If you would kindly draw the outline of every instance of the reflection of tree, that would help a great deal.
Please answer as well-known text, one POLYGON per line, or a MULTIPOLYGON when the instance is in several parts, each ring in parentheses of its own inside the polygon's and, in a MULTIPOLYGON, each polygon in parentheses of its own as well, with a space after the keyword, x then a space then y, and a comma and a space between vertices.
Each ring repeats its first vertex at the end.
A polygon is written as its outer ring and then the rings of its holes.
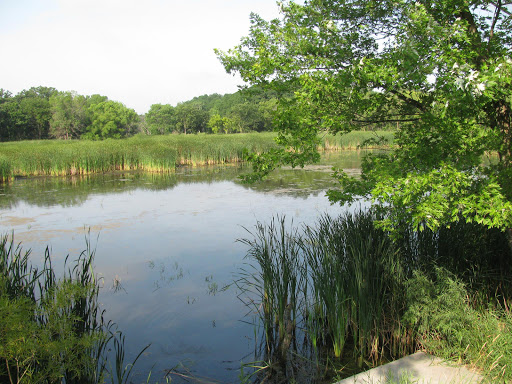
POLYGON ((0 208, 14 208, 18 203, 23 202, 41 207, 49 207, 59 205, 65 207, 75 206, 83 204, 92 193, 104 195, 135 190, 161 190, 172 189, 180 182, 191 182, 175 174, 158 174, 138 172, 119 173, 61 177, 53 177, 31 178, 19 180, 0 186, 0 196, 0 208))
POLYGON ((261 182, 247 185, 245 183, 244 186, 258 192, 262 192, 280 195, 292 196, 298 198, 306 198, 311 195, 316 195, 334 186, 331 175, 330 167, 322 170, 288 169, 282 169, 274 172, 272 176, 261 182))
MULTIPOLYGON (((181 167, 173 173, 124 172, 105 174, 82 175, 63 177, 36 177, 16 180, 10 183, 0 185, 0 209, 12 209, 22 202, 41 207, 61 206, 65 207, 78 206, 84 203, 91 194, 102 195, 139 190, 148 190, 153 191, 170 190, 179 184, 210 183, 225 181, 238 182, 238 177, 242 174, 250 171, 248 166, 229 166, 181 167)), ((258 192, 278 194, 305 198, 312 194, 317 194, 333 186, 331 176, 330 166, 325 165, 309 169, 282 169, 275 172, 262 182, 249 185, 243 184, 244 187, 258 192)), ((360 153, 356 151, 342 153, 328 159, 328 163, 335 164, 340 167, 353 167, 359 161, 360 153)))

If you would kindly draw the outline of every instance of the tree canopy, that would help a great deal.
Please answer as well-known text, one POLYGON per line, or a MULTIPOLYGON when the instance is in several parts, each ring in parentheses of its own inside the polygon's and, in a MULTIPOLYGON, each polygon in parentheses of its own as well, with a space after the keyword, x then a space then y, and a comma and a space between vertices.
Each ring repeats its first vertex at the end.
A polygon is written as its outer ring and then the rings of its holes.
POLYGON ((252 13, 249 36, 242 39, 240 45, 226 52, 216 51, 227 72, 238 73, 247 83, 273 89, 281 94, 275 125, 280 132, 278 139, 282 149, 254 157, 255 175, 259 177, 283 163, 299 166, 318 159, 316 144, 320 132, 343 133, 370 124, 383 122, 397 124, 394 146, 389 152, 368 156, 363 163, 363 172, 360 178, 350 177, 341 171, 336 173, 341 188, 328 193, 332 201, 349 202, 362 197, 371 200, 375 206, 388 212, 382 226, 392 229, 404 222, 411 223, 417 228, 435 228, 460 220, 474 221, 486 226, 507 229, 512 227, 512 134, 511 127, 512 113, 512 3, 501 0, 421 0, 417 1, 403 0, 306 0, 303 5, 288 1, 278 2, 282 17, 268 21, 252 13))
POLYGON ((92 105, 87 109, 91 114, 91 124, 86 127, 86 131, 82 137, 95 140, 109 138, 120 138, 132 132, 139 120, 138 116, 134 110, 128 108, 119 102, 107 100, 92 105))
POLYGON ((171 132, 176 120, 175 115, 175 108, 168 104, 163 105, 161 104, 152 104, 149 111, 145 115, 146 122, 149 129, 149 134, 163 134, 171 132))

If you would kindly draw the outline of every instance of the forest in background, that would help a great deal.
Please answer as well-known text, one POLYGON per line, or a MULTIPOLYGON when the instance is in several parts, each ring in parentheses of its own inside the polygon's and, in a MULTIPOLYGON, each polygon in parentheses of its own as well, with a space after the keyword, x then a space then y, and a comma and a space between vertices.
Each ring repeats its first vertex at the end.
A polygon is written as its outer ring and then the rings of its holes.
MULTIPOLYGON (((100 140, 108 138, 122 138, 132 136, 139 133, 147 135, 160 135, 174 133, 215 133, 222 134, 273 131, 273 115, 276 110, 279 95, 274 91, 253 87, 225 95, 215 94, 199 96, 173 106, 169 104, 153 104, 145 115, 140 115, 120 102, 111 100, 106 96, 96 94, 92 95, 82 95, 75 92, 61 91, 51 87, 38 86, 22 91, 15 95, 8 91, 0 88, 0 142, 27 140, 56 139, 83 139, 100 140)), ((387 128, 381 125, 374 128, 383 129, 387 128)))
POLYGON ((239 91, 233 94, 222 95, 218 94, 200 96, 174 106, 167 104, 153 104, 145 115, 139 115, 132 109, 117 101, 109 100, 107 96, 99 95, 81 95, 70 91, 63 92, 51 87, 39 86, 24 90, 15 95, 5 89, 0 89, 0 141, 11 141, 41 139, 90 139, 123 138, 139 133, 150 135, 174 133, 234 133, 272 131, 272 114, 276 107, 276 96, 270 92, 239 91))

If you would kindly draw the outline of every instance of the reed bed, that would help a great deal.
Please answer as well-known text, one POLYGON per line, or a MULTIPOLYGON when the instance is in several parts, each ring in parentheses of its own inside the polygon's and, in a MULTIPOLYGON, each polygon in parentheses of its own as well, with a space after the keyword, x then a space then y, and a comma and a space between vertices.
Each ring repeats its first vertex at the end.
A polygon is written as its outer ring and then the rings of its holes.
POLYGON ((250 248, 247 254, 249 268, 245 268, 238 281, 264 330, 262 341, 265 346, 256 358, 267 363, 267 369, 258 370, 258 380, 297 380, 298 366, 308 366, 304 371, 318 375, 308 381, 324 379, 332 367, 351 366, 350 374, 414 352, 419 347, 439 356, 472 365, 483 371, 487 378, 505 383, 512 379, 510 346, 512 342, 510 304, 512 297, 510 277, 512 273, 512 256, 503 233, 463 222, 435 232, 406 230, 399 238, 391 237, 374 224, 379 217, 367 211, 337 217, 323 216, 315 226, 304 226, 299 230, 282 218, 272 220, 268 225, 258 223, 250 239, 240 240, 250 248))
POLYGON ((390 357, 400 357, 414 349, 414 343, 398 328, 404 279, 399 256, 388 236, 373 225, 375 217, 369 213, 360 212, 354 215, 349 214, 336 218, 323 215, 317 226, 286 230, 285 218, 274 219, 268 226, 258 223, 252 239, 240 240, 249 246, 248 257, 255 273, 246 268, 238 283, 251 299, 264 327, 266 348, 264 360, 270 362, 268 374, 278 372, 282 375, 291 373, 290 364, 295 353, 290 346, 299 344, 297 334, 303 334, 302 350, 307 352, 307 360, 319 362, 328 355, 338 360, 345 358, 355 360, 359 368, 375 365, 390 357))
MULTIPOLYGON (((16 177, 79 175, 107 172, 119 170, 141 170, 151 172, 172 172, 180 165, 202 165, 244 162, 250 152, 260 153, 275 146, 275 133, 261 133, 234 134, 228 135, 208 135, 204 134, 186 135, 147 136, 139 135, 124 139, 109 139, 102 141, 75 140, 71 141, 57 140, 27 141, 0 143, 0 181, 6 181, 16 177)), ((323 140, 319 150, 346 149, 355 148, 365 140, 374 136, 372 132, 354 132, 346 135, 346 139, 327 135, 323 140)))
POLYGON ((218 135, 198 135, 173 135, 149 137, 140 135, 125 139, 118 140, 110 139, 102 141, 61 141, 57 140, 13 142, 0 144, 0 180, 7 180, 18 176, 63 175, 87 174, 120 170, 139 170, 157 172, 173 171, 179 165, 200 165, 244 161, 247 151, 261 152, 273 146, 272 135, 248 134, 219 136, 218 135))
POLYGON ((321 143, 319 149, 326 151, 333 151, 351 149, 358 149, 362 148, 375 149, 385 148, 392 145, 394 137, 394 131, 353 131, 348 133, 340 135, 341 134, 335 135, 327 134, 322 137, 321 143))
POLYGON ((254 260, 260 268, 251 267, 254 272, 247 270, 241 273, 241 277, 238 283, 246 293, 250 292, 252 296, 261 297, 262 301, 254 309, 261 314, 265 331, 266 347, 266 355, 271 356, 276 355, 281 361, 285 361, 295 329, 300 302, 299 293, 304 283, 304 278, 300 271, 303 269, 300 245, 297 240, 297 230, 292 227, 288 232, 284 218, 277 218, 272 220, 268 226, 258 223, 254 234, 254 239, 245 239, 239 240, 250 248, 248 257, 254 260))

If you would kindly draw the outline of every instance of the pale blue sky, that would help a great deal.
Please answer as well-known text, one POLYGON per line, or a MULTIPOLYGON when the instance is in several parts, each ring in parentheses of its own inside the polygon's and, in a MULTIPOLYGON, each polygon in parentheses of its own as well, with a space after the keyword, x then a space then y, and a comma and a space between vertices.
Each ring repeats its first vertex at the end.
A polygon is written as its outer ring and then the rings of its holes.
POLYGON ((203 94, 235 92, 241 80, 226 73, 213 52, 213 48, 228 49, 237 44, 249 31, 249 15, 252 10, 267 19, 279 16, 275 0, 0 0, 0 87, 15 93, 33 86, 52 86, 63 91, 74 91, 85 95, 99 93, 124 104, 140 113, 145 113, 154 102, 175 104, 203 94))

